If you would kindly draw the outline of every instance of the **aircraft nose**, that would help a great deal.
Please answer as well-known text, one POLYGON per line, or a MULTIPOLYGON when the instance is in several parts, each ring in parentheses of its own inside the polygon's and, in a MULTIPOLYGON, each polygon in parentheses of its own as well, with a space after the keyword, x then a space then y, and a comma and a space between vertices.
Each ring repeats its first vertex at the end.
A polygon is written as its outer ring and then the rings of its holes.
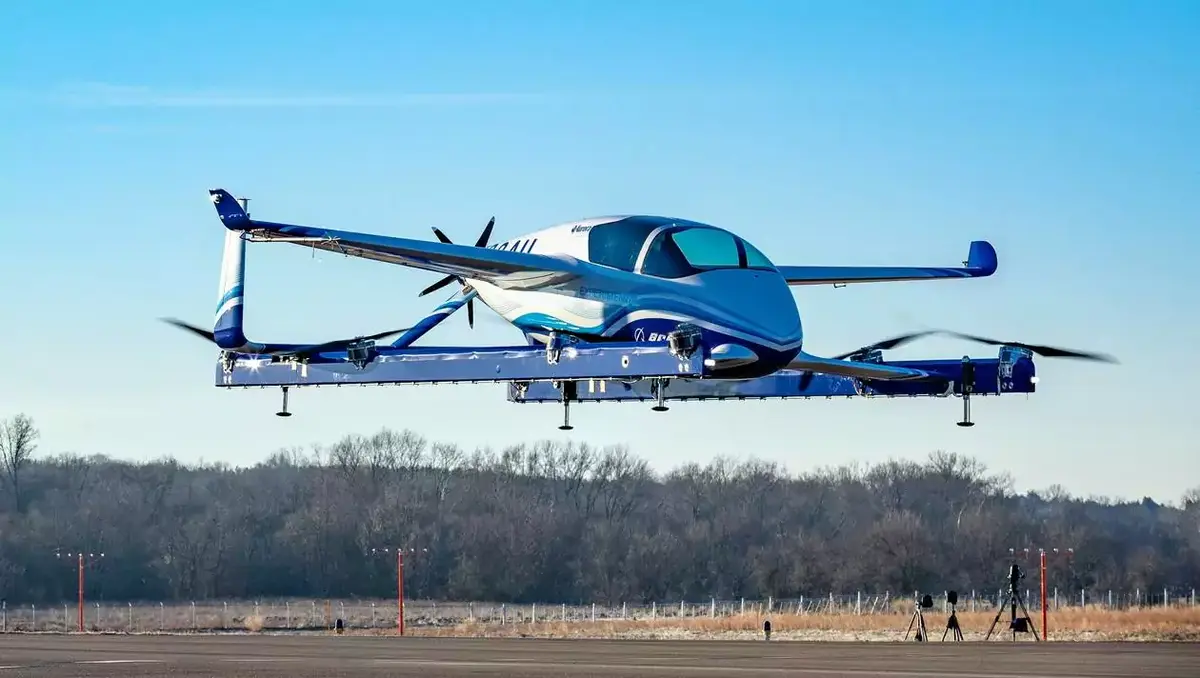
POLYGON ((777 271, 741 270, 737 271, 713 271, 720 276, 712 276, 711 287, 720 299, 722 305, 747 322, 746 329, 779 344, 794 344, 802 341, 802 328, 800 316, 795 300, 785 279, 777 271))
POLYGON ((762 322, 769 333, 781 342, 801 341, 802 336, 802 326, 800 314, 790 288, 784 278, 779 274, 761 273, 762 322))

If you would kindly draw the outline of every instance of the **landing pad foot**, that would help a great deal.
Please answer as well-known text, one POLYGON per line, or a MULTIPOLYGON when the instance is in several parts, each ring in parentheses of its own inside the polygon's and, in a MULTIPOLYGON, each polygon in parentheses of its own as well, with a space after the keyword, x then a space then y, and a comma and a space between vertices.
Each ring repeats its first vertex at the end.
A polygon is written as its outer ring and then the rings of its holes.
POLYGON ((282 409, 276 413, 277 416, 282 417, 290 417, 291 413, 287 411, 288 405, 288 387, 284 386, 282 389, 282 409))

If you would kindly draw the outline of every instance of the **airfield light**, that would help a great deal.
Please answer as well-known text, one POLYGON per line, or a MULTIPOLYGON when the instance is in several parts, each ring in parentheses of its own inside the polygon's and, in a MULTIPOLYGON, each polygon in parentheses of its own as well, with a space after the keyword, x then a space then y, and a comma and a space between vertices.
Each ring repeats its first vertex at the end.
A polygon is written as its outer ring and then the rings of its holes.
MULTIPOLYGON (((386 547, 381 548, 371 548, 371 555, 388 554, 394 550, 396 556, 397 578, 397 622, 398 634, 404 636, 404 554, 406 549, 402 547, 397 547, 393 549, 386 547)), ((406 550, 411 553, 415 553, 419 551, 411 547, 406 550)), ((428 548, 424 548, 418 550, 422 553, 428 553, 428 548)))
POLYGON ((105 552, 86 554, 88 560, 85 562, 85 554, 81 551, 77 553, 73 554, 69 552, 64 554, 59 551, 55 551, 56 558, 70 558, 74 555, 77 561, 77 574, 78 582, 77 586, 78 602, 78 631, 83 634, 85 626, 84 605, 84 573, 85 567, 95 559, 105 557, 105 552))
MULTIPOLYGON (((1041 577, 1040 588, 1040 592, 1042 611, 1043 638, 1048 639, 1047 600, 1047 567, 1046 565, 1047 553, 1045 549, 1039 549, 1041 577)), ((1067 557, 1072 557, 1074 552, 1073 548, 1068 548, 1061 552, 1059 548, 1052 548, 1053 551, 1056 556, 1061 553, 1067 557)))

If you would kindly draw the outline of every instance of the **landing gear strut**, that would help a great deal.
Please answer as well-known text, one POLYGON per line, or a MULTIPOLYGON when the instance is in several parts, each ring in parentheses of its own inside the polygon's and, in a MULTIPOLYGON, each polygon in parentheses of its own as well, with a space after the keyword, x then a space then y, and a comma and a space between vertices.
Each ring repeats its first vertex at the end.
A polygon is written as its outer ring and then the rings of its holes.
POLYGON ((570 423, 569 416, 570 401, 577 396, 577 389, 576 382, 572 381, 566 381, 561 384, 560 390, 562 394, 562 401, 564 409, 564 415, 563 424, 559 426, 559 430, 568 431, 574 428, 570 423))
POLYGON ((574 428, 569 422, 569 416, 570 400, 563 400, 564 414, 563 424, 559 426, 559 430, 568 431, 574 428))
POLYGON ((276 413, 277 416, 282 417, 290 417, 291 413, 287 411, 288 405, 288 386, 282 386, 282 409, 276 413))
POLYGON ((651 409, 656 412, 665 412, 669 409, 665 404, 665 391, 668 381, 666 378, 656 378, 653 383, 653 390, 657 398, 657 404, 651 409))
POLYGON ((964 356, 962 360, 962 388, 963 418, 956 424, 961 427, 971 427, 975 425, 970 419, 970 394, 972 393, 975 379, 975 372, 973 364, 968 356, 964 356))

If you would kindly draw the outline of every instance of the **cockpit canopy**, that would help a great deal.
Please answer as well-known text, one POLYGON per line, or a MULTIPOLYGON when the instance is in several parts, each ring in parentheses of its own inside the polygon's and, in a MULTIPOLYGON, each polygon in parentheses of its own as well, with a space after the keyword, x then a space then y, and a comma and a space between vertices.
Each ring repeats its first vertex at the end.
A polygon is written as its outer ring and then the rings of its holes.
POLYGON ((711 270, 724 269, 748 269, 775 270, 774 266, 766 256, 743 239, 725 230, 701 223, 659 217, 639 216, 593 226, 588 233, 589 260, 594 263, 628 271, 664 278, 680 278, 711 270))

